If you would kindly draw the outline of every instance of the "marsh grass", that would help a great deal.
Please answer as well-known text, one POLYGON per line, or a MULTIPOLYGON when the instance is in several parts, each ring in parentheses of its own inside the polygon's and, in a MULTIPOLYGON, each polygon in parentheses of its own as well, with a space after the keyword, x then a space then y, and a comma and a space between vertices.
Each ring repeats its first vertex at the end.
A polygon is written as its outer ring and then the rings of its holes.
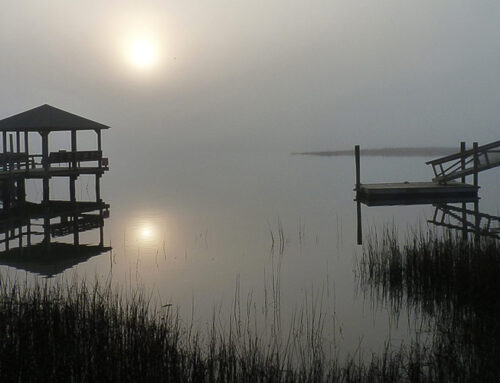
POLYGON ((498 282, 500 274, 499 250, 496 242, 469 243, 452 236, 433 233, 416 235, 401 244, 396 232, 388 230, 379 238, 374 237, 365 248, 357 269, 360 286, 378 299, 391 303, 390 308, 396 313, 409 305, 428 316, 433 327, 430 341, 420 341, 418 335, 413 343, 392 348, 389 339, 381 354, 363 355, 362 350, 341 360, 338 352, 326 352, 324 330, 329 319, 324 314, 324 291, 307 293, 304 306, 285 318, 280 308, 279 279, 282 258, 280 234, 276 235, 278 246, 274 256, 270 291, 264 312, 270 307, 270 331, 262 331, 262 324, 257 324, 256 305, 251 294, 242 302, 238 277, 231 311, 224 313, 214 309, 212 320, 203 329, 181 319, 178 310, 170 305, 161 305, 142 291, 118 291, 109 284, 75 279, 67 282, 43 281, 30 284, 0 277, 0 374, 2 382, 43 382, 52 381, 97 382, 102 381, 173 382, 348 382, 497 381, 500 376, 500 328, 498 324, 498 282))
POLYGON ((108 381, 161 382, 316 382, 325 381, 358 382, 369 381, 394 382, 403 380, 418 381, 422 372, 414 368, 415 349, 402 348, 393 352, 388 346, 381 355, 373 355, 368 364, 353 356, 343 361, 325 358, 322 342, 323 317, 313 312, 299 312, 292 320, 293 324, 284 338, 271 335, 269 339, 260 337, 251 329, 249 316, 244 320, 235 313, 229 323, 229 328, 222 329, 215 313, 211 326, 202 333, 182 321, 174 307, 157 306, 150 297, 139 292, 123 294, 114 292, 110 285, 80 281, 51 284, 47 281, 32 285, 23 284, 3 278, 0 283, 0 374, 3 382, 39 382, 56 381, 91 382, 108 381))
POLYGON ((500 381, 500 325, 498 320, 500 313, 500 249, 498 241, 486 238, 479 240, 467 240, 451 232, 439 232, 417 233, 401 242, 395 230, 385 230, 381 237, 372 236, 358 262, 357 274, 362 290, 369 293, 371 298, 387 304, 396 316, 406 308, 421 314, 427 318, 432 335, 424 358, 417 358, 426 362, 420 365, 421 373, 435 381, 500 381))

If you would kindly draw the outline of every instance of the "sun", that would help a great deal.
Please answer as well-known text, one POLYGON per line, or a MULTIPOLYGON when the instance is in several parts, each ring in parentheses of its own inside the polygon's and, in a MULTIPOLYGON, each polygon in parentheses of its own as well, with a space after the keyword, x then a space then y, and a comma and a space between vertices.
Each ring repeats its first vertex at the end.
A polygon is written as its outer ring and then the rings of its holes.
POLYGON ((146 227, 142 229, 141 234, 143 238, 150 238, 152 234, 152 233, 151 229, 148 227, 146 227))
POLYGON ((151 40, 145 38, 141 38, 133 41, 130 47, 129 53, 131 61, 136 67, 144 69, 151 67, 155 63, 156 55, 156 51, 154 45, 151 40))

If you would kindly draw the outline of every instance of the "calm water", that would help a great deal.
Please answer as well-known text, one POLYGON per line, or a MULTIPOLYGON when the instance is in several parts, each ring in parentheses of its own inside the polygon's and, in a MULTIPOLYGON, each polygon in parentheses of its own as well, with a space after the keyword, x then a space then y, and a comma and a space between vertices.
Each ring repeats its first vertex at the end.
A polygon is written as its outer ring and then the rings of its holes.
MULTIPOLYGON (((52 280, 78 278, 110 280, 121 288, 144 288, 162 303, 177 307, 186 322, 204 328, 211 322, 215 310, 223 328, 229 319, 250 317, 264 336, 278 323, 285 329, 295 314, 304 313, 303 322, 312 323, 321 315, 325 344, 341 355, 355 352, 361 346, 364 353, 381 351, 386 341, 396 345, 413 337, 420 320, 404 312, 396 319, 390 316, 388 310, 359 291, 355 275, 356 259, 363 250, 356 243, 356 207, 354 201, 354 160, 349 157, 323 157, 293 156, 284 150, 245 147, 213 148, 201 145, 192 150, 170 148, 163 153, 112 148, 110 171, 102 179, 102 196, 111 206, 111 216, 105 224, 105 244, 113 246, 113 251, 93 258, 56 276, 52 280)), ((431 206, 408 207, 363 207, 364 239, 388 226, 395 226, 402 235, 419 227, 426 229, 434 210, 431 206)), ((428 180, 432 175, 423 158, 362 157, 362 182, 428 180)), ((481 210, 494 215, 499 211, 500 199, 495 192, 499 171, 493 170, 480 177, 481 210)), ((93 180, 82 177, 78 185, 79 198, 86 199, 93 187, 93 180)), ((32 280, 40 277, 2 265, 1 273, 32 280)), ((93 232, 82 235, 82 242, 95 242, 97 237, 93 232)), ((40 192, 34 185, 30 193, 35 196, 40 192)))

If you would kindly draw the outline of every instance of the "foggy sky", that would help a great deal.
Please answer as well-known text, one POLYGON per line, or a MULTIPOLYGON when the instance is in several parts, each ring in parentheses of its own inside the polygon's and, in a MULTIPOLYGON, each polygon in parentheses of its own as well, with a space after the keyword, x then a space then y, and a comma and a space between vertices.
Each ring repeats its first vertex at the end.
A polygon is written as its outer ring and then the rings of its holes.
POLYGON ((132 148, 132 139, 152 150, 177 145, 193 151, 199 145, 219 147, 240 145, 280 149, 286 151, 338 150, 351 148, 355 144, 373 147, 429 145, 434 146, 456 145, 461 140, 485 142, 499 139, 500 2, 492 1, 283 1, 47 1, 4 1, 0 15, 0 118, 46 103, 101 122, 115 128, 109 133, 124 150, 132 148), (136 73, 127 63, 120 50, 121 38, 143 28, 156 37, 162 58, 152 73, 136 73))

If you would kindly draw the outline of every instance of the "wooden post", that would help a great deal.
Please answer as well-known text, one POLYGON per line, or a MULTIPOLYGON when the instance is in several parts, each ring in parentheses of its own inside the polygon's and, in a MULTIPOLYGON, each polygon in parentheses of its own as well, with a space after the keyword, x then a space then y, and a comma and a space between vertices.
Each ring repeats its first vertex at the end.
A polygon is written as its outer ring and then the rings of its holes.
POLYGON ((48 132, 40 132, 42 139, 42 162, 45 173, 43 177, 43 202, 47 204, 50 198, 49 189, 49 178, 48 171, 50 166, 49 161, 49 149, 48 136, 48 132))
MULTIPOLYGON (((20 153, 20 147, 21 149, 20 140, 20 131, 16 131, 16 152, 19 153, 20 153)), ((18 160, 16 164, 18 170, 20 167, 20 163, 19 158, 18 156, 18 160)))
MULTIPOLYGON (((98 150, 100 154, 100 157, 98 163, 98 168, 101 169, 102 163, 101 158, 102 160, 102 147, 101 134, 101 130, 96 130, 97 136, 97 142, 98 150)), ((100 191, 100 179, 101 175, 100 173, 96 173, 95 184, 96 202, 101 202, 100 191)))
MULTIPOLYGON (((28 135, 28 131, 24 131, 24 151, 27 157, 28 156, 29 156, 29 148, 28 135)), ((26 168, 28 171, 29 167, 29 157, 26 158, 26 168)))
POLYGON ((44 217, 44 222, 43 226, 44 232, 44 239, 43 241, 45 245, 45 250, 47 255, 49 254, 50 250, 50 218, 46 217, 44 217))
MULTIPOLYGON (((467 232, 467 215, 466 211, 467 207, 467 203, 463 201, 462 206, 462 236, 464 240, 467 240, 468 235, 467 232)), ((466 144, 463 140, 460 144, 460 152, 463 154, 466 150, 466 144)), ((461 170, 465 170, 466 163, 464 155, 461 159, 461 170)), ((463 175, 461 178, 461 182, 465 185, 466 179, 467 178, 463 175)))
POLYGON ((77 131, 73 129, 72 131, 71 129, 71 144, 72 160, 71 165, 75 170, 77 166, 76 156, 77 148, 77 131))
POLYGON ((9 134, 9 152, 12 153, 14 152, 13 135, 14 134, 9 134))
POLYGON ((100 189, 100 175, 98 174, 96 174, 95 182, 95 186, 96 202, 101 202, 100 189))
POLYGON ((479 143, 475 142, 473 144, 473 168, 474 166, 473 180, 474 186, 478 187, 478 167, 479 163, 478 152, 478 144, 479 143))
POLYGON ((100 219, 101 219, 99 228, 100 232, 100 239, 99 246, 102 247, 103 247, 104 239, 104 216, 103 211, 104 210, 100 209, 100 219))
MULTIPOLYGON (((74 128, 71 132, 71 146, 72 158, 71 165, 72 169, 76 172, 77 167, 76 152, 77 154, 77 132, 74 128)), ((76 189, 75 184, 78 176, 77 172, 75 175, 71 175, 69 179, 70 185, 70 199, 73 204, 77 203, 76 202, 76 189)), ((79 246, 79 239, 78 218, 77 214, 72 216, 73 230, 73 242, 75 246, 79 246)))
POLYGON ((30 246, 31 246, 31 220, 32 219, 28 218, 27 229, 27 233, 26 231, 27 237, 27 245, 30 246))
MULTIPOLYGON (((473 146, 473 168, 474 166, 473 180, 474 186, 478 187, 478 167, 479 163, 478 158, 478 143, 474 141, 473 146)), ((479 197, 477 197, 474 202, 475 224, 475 238, 476 242, 479 242, 480 227, 479 206, 479 197)))
POLYGON ((358 191, 360 187, 360 149, 359 145, 355 145, 355 156, 356 176, 356 191, 358 191))
POLYGON ((357 243, 358 245, 362 245, 362 222, 361 209, 361 205, 360 201, 357 201, 357 243))
POLYGON ((23 178, 17 178, 16 181, 16 197, 18 202, 25 202, 26 197, 25 186, 25 179, 23 178))
MULTIPOLYGON (((14 134, 9 134, 9 152, 12 153, 14 152, 13 135, 14 134)), ((8 162, 9 170, 13 170, 14 168, 13 158, 11 157, 8 162)))
POLYGON ((21 224, 18 228, 18 236, 19 234, 18 243, 19 249, 22 250, 23 244, 23 235, 22 226, 21 224))
POLYGON ((101 152, 102 150, 101 132, 101 130, 100 129, 98 130, 96 130, 97 136, 97 141, 98 151, 101 152))

